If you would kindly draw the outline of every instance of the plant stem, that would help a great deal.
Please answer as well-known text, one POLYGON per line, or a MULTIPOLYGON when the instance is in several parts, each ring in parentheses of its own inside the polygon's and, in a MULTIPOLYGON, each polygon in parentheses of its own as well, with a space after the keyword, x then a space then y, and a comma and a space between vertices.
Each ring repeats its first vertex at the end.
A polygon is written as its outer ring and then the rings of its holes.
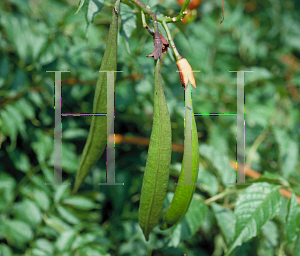
MULTIPOLYGON (((182 7, 179 15, 175 17, 167 17, 159 15, 159 17, 146 6, 138 0, 132 0, 132 2, 139 6, 143 12, 149 14, 152 18, 154 22, 154 24, 156 20, 156 23, 165 21, 167 23, 181 21, 186 14, 185 10, 190 0, 186 0, 182 7)), ((157 28, 158 30, 158 27, 157 28)))
POLYGON ((144 12, 142 11, 141 10, 141 15, 143 27, 146 28, 147 26, 147 25, 144 12))
POLYGON ((184 4, 183 4, 180 12, 181 13, 179 14, 184 16, 184 12, 186 8, 190 1, 191 0, 185 0, 184 4))
POLYGON ((177 49, 174 42, 172 37, 171 34, 171 33, 165 21, 164 22, 163 20, 162 25, 164 28, 166 32, 171 48, 172 49, 176 59, 177 62, 177 60, 182 58, 177 49))
POLYGON ((252 160, 260 144, 261 144, 268 134, 269 130, 269 128, 266 128, 257 138, 252 145, 249 151, 248 156, 246 161, 246 165, 250 167, 251 167, 252 160))
POLYGON ((228 189, 224 191, 219 194, 216 195, 206 200, 205 199, 205 204, 207 205, 211 204, 211 203, 223 198, 226 196, 234 193, 238 191, 235 189, 228 189))
POLYGON ((144 4, 138 0, 132 0, 132 2, 133 2, 137 5, 142 9, 142 11, 147 13, 151 16, 154 23, 155 36, 156 38, 160 38, 159 35, 158 25, 157 20, 157 15, 149 9, 144 4))

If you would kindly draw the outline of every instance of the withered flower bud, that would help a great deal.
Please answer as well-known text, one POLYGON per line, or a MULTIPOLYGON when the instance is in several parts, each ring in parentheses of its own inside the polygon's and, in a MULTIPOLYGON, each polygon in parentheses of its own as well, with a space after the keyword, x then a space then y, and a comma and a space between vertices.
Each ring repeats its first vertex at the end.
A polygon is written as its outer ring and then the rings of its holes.
POLYGON ((189 79, 191 84, 194 88, 196 88, 196 84, 193 72, 191 67, 187 60, 185 58, 181 58, 176 62, 179 72, 180 76, 180 80, 183 87, 185 87, 188 83, 189 79))

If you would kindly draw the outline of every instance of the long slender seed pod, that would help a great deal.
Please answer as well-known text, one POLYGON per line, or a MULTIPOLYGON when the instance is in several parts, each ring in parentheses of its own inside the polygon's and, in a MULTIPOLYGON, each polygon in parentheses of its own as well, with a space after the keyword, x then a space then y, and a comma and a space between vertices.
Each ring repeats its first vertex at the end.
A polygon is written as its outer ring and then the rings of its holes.
POLYGON ((155 69, 154 73, 155 78, 154 95, 154 109, 153 124, 149 147, 148 154, 143 181, 140 201, 138 219, 139 217, 139 223, 146 239, 148 241, 151 230, 158 224, 166 193, 169 177, 169 171, 171 159, 172 146, 171 135, 171 125, 169 113, 162 86, 160 70, 160 63, 159 59, 155 61, 155 69))
MULTIPOLYGON (((182 219, 186 213, 188 209, 194 193, 195 189, 195 185, 177 185, 174 196, 170 205, 167 209, 163 211, 164 213, 161 219, 160 229, 164 230, 178 224, 182 219)), ((197 129, 195 119, 192 111, 191 115, 186 115, 186 119, 185 122, 186 124, 185 135, 186 138, 187 132, 191 132, 191 125, 187 126, 192 122, 192 140, 191 144, 192 148, 185 148, 184 156, 186 154, 191 155, 191 159, 192 163, 187 163, 185 168, 184 161, 182 163, 182 167, 178 183, 184 183, 184 179, 185 173, 189 170, 186 168, 191 168, 192 178, 192 183, 196 183, 198 175, 199 165, 199 159, 198 140, 197 129)))
MULTIPOLYGON (((83 151, 79 166, 77 173, 73 192, 76 193, 82 183, 93 167, 97 162, 105 150, 107 137, 107 121, 111 122, 114 120, 107 120, 107 117, 101 116, 92 116, 91 124, 87 140, 85 145, 83 151)), ((100 71, 116 71, 117 67, 117 46, 118 24, 118 13, 120 2, 120 0, 116 0, 114 4, 114 9, 112 12, 112 18, 109 30, 106 47, 102 61, 100 71)), ((107 72, 99 72, 95 93, 93 107, 93 113, 107 113, 107 72)))

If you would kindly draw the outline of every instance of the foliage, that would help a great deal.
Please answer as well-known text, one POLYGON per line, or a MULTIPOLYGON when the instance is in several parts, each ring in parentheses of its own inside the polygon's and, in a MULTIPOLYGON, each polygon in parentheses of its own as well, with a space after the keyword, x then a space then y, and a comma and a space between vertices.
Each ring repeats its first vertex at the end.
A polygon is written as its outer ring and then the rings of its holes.
MULTIPOLYGON (((124 186, 97 186, 105 181, 105 153, 74 196, 71 186, 45 186, 53 181, 54 75, 45 71, 68 70, 72 72, 62 74, 62 113, 91 113, 98 71, 104 54, 112 10, 112 1, 89 0, 81 1, 26 1, 8 0, 0 2, 0 171, 0 255, 215 255, 300 255, 299 194, 300 100, 299 96, 300 76, 300 5, 298 1, 225 1, 225 19, 220 26, 222 2, 217 0, 205 1, 193 11, 194 19, 168 24, 177 48, 181 55, 188 60, 193 69, 202 71, 195 74, 197 89, 193 89, 193 107, 195 113, 236 113, 236 75, 227 71, 254 70, 245 74, 246 165, 263 174, 258 180, 247 179, 251 186, 229 186, 229 182, 234 182, 235 174, 228 161, 236 159, 236 120, 234 116, 196 116, 199 140, 200 166, 196 190, 189 209, 181 222, 170 230, 162 231, 156 226, 146 243, 138 223, 138 209, 144 169, 147 157, 147 147, 134 144, 116 144, 116 182, 122 182, 124 186), (283 188, 292 191, 292 197, 288 199, 280 195, 283 188)), ((139 7, 128 0, 120 4, 120 28, 118 38, 118 70, 115 95, 115 134, 150 138, 153 113, 153 58, 146 58, 153 50, 153 39, 143 26, 139 7)), ((74 183, 79 162, 88 133, 91 117, 62 117, 63 182, 74 183)), ((170 49, 167 54, 163 54, 161 72, 164 91, 171 119, 173 142, 183 144, 184 126, 184 99, 175 60, 170 49)), ((181 167, 182 154, 173 150, 169 183, 165 206, 170 204, 181 167)), ((168 16, 177 16, 182 8, 175 0, 148 1, 152 11, 168 16)), ((146 15, 146 21, 152 29, 152 21, 146 15)), ((165 36, 163 27, 159 25, 160 32, 165 36)))

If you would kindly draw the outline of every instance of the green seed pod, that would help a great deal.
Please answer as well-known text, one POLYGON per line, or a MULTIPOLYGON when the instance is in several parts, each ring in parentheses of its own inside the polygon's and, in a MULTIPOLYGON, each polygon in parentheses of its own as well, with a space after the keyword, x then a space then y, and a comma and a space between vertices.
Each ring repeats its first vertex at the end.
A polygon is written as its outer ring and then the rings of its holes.
MULTIPOLYGON (((82 183, 93 167, 97 162, 103 153, 105 149, 107 141, 107 117, 101 116, 92 116, 91 124, 87 140, 85 145, 83 151, 79 166, 77 173, 73 192, 76 193, 82 183)), ((116 71, 117 67, 117 46, 118 24, 118 13, 120 2, 120 0, 116 0, 114 5, 115 9, 112 12, 112 18, 109 30, 106 47, 102 61, 100 71, 116 71)), ((93 107, 93 113, 107 113, 107 72, 99 72, 95 93, 93 107)))
MULTIPOLYGON (((174 196, 170 205, 167 209, 163 211, 162 222, 160 225, 160 229, 164 230, 178 224, 182 219, 187 211, 193 196, 195 189, 195 185, 177 185, 174 196)), ((184 183, 184 177, 185 172, 189 169, 192 175, 192 183, 196 183, 197 181, 199 166, 199 156, 198 143, 197 128, 193 112, 192 115, 192 138, 191 147, 185 148, 184 156, 186 154, 191 157, 191 163, 186 164, 185 168, 183 160, 182 165, 181 173, 179 178, 178 183, 184 183)), ((187 125, 191 123, 190 115, 186 115, 186 122, 185 134, 191 131, 191 125, 187 125)))
POLYGON ((160 62, 158 59, 155 63, 155 67, 154 106, 153 126, 149 145, 148 154, 142 186, 138 217, 140 226, 147 241, 148 241, 151 230, 158 224, 166 193, 169 177, 169 171, 171 159, 172 146, 171 135, 171 125, 169 113, 162 86, 160 70, 160 62))

